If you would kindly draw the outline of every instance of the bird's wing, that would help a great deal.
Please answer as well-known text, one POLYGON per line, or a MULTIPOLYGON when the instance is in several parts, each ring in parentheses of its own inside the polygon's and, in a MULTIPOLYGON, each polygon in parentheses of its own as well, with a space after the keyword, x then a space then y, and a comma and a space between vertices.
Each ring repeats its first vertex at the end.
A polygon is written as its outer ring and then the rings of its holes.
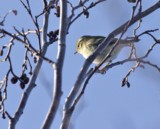
POLYGON ((100 36, 95 36, 90 39, 89 40, 87 43, 87 47, 90 47, 88 48, 94 47, 94 49, 98 47, 104 39, 106 37, 100 36))

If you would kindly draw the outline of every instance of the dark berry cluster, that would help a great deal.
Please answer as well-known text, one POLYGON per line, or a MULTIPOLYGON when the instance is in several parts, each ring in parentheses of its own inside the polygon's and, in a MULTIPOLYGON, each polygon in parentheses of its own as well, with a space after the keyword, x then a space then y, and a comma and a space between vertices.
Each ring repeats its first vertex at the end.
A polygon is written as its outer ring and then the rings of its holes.
POLYGON ((51 31, 46 35, 49 37, 49 41, 51 41, 51 42, 55 40, 57 37, 59 33, 59 30, 54 30, 56 31, 51 31))
POLYGON ((28 84, 29 80, 29 79, 25 73, 23 74, 19 77, 15 76, 11 78, 11 83, 14 84, 16 84, 19 80, 20 84, 19 85, 21 89, 24 89, 26 84, 28 84))

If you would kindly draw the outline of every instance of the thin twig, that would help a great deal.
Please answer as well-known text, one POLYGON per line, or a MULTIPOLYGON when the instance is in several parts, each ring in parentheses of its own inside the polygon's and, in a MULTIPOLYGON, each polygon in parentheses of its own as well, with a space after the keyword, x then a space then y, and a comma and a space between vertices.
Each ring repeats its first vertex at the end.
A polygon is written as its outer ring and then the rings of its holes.
MULTIPOLYGON (((0 33, 3 33, 9 36, 14 39, 15 39, 21 43, 31 51, 31 53, 33 53, 37 56, 41 58, 47 62, 52 65, 53 64, 55 64, 55 62, 51 60, 46 57, 42 56, 44 55, 40 53, 30 44, 27 43, 29 42, 26 42, 17 36, 12 34, 9 32, 3 29, 0 29, 0 33)), ((50 45, 48 44, 47 44, 45 45, 50 45)))
MULTIPOLYGON (((68 26, 68 31, 72 23, 73 24, 82 15, 84 14, 84 11, 80 12, 77 16, 74 17, 74 19, 73 16, 72 16, 73 14, 71 14, 71 16, 70 16, 70 21, 68 26), (72 18, 73 18, 73 19, 72 18), (71 19, 72 19, 72 20, 71 19)), ((89 6, 84 9, 87 11, 95 6, 98 4, 107 0, 99 0, 99 1, 92 3, 89 6)), ((78 6, 72 9, 72 13, 74 9, 76 9, 79 8, 81 5, 79 5, 78 6)), ((84 1, 84 3, 88 1, 84 1)))
POLYGON ((126 85, 127 85, 129 89, 130 85, 130 82, 129 84, 128 78, 131 74, 131 73, 135 71, 135 69, 136 69, 140 66, 140 62, 137 61, 136 63, 129 71, 123 79, 122 82, 122 87, 126 85))

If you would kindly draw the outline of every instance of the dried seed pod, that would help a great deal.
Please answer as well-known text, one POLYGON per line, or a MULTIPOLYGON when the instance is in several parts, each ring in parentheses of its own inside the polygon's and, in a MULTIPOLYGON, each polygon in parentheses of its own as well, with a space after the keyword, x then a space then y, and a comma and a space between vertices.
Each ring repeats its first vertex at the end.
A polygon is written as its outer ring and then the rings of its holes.
POLYGON ((28 76, 24 73, 23 73, 20 78, 22 80, 26 79, 24 78, 28 76))
POLYGON ((24 84, 27 84, 29 82, 29 78, 26 76, 23 80, 24 84))
POLYGON ((83 9, 83 13, 86 17, 87 19, 89 16, 89 14, 88 9, 87 11, 84 7, 83 9))
POLYGON ((21 83, 22 81, 25 85, 26 84, 29 82, 29 79, 25 73, 23 74, 22 74, 20 78, 21 79, 21 83))
POLYGON ((22 90, 23 88, 24 90, 25 86, 24 82, 20 82, 20 85, 19 85, 22 90))
POLYGON ((3 117, 1 118, 6 119, 5 113, 3 111, 2 116, 3 117))
POLYGON ((130 88, 130 84, 131 83, 127 82, 127 87, 130 88))
POLYGON ((50 31, 47 35, 49 37, 49 41, 52 41, 56 39, 59 33, 59 30, 58 29, 54 31, 50 31))
POLYGON ((11 82, 12 84, 16 84, 18 80, 18 78, 14 76, 14 77, 11 78, 11 82))
POLYGON ((133 3, 137 2, 135 1, 137 0, 128 0, 128 2, 133 3))
POLYGON ((0 56, 3 56, 3 50, 4 49, 0 50, 0 56))
POLYGON ((53 13, 58 17, 60 17, 60 6, 56 6, 56 13, 53 13))
POLYGON ((3 98, 0 90, 0 102, 1 102, 3 98))

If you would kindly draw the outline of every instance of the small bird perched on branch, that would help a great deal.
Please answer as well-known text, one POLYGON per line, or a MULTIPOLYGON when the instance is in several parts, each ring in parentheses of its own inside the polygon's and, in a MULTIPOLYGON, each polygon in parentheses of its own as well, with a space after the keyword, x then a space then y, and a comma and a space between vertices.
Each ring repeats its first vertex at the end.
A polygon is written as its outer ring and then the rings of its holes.
MULTIPOLYGON (((93 36, 85 35, 87 36, 83 36, 78 39, 76 46, 76 52, 74 53, 78 53, 81 54, 86 60, 95 50, 102 42, 105 38, 106 37, 100 36, 93 36)), ((123 48, 127 46, 129 46, 130 43, 133 43, 139 40, 133 40, 135 39, 129 40, 122 40, 122 38, 119 42, 119 43, 116 48, 115 48, 111 54, 110 58, 105 62, 110 62, 115 59, 121 50, 123 48)), ((111 50, 118 39, 116 38, 114 38, 112 42, 107 46, 101 54, 97 56, 93 62, 94 63, 98 65, 99 64, 100 64, 109 52, 111 50)))

